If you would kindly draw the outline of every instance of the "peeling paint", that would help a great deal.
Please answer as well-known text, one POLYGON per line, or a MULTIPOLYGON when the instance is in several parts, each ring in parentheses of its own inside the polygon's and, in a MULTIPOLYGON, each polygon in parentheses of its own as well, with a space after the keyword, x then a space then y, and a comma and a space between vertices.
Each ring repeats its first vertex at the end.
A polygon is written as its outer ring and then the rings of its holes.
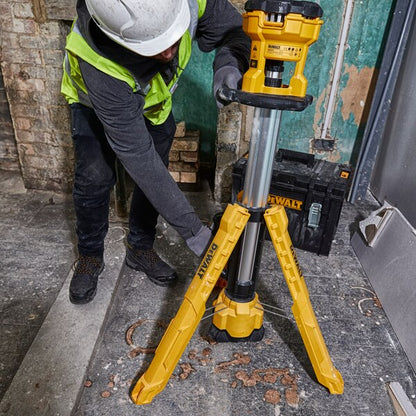
POLYGON ((365 117, 363 118, 364 109, 370 88, 374 73, 374 68, 365 67, 360 70, 354 65, 346 65, 344 74, 348 74, 349 78, 345 87, 340 93, 342 101, 341 113, 344 121, 348 120, 352 112, 354 119, 354 123, 358 126, 366 121, 365 117))
MULTIPOLYGON (((315 155, 315 157, 320 158, 322 158, 327 161, 335 163, 342 163, 342 156, 340 150, 335 147, 333 150, 329 151, 322 151, 316 150, 316 149, 313 145, 313 140, 311 140, 310 139, 308 152, 315 155)), ((335 146, 337 146, 337 142, 335 142, 335 146)), ((335 136, 334 139, 336 139, 335 136)))
POLYGON ((327 94, 327 90, 325 87, 321 93, 319 97, 316 102, 314 118, 313 125, 314 134, 315 138, 319 138, 321 133, 321 123, 323 115, 321 109, 323 106, 323 104, 327 94))
POLYGON ((326 153, 325 161, 326 160, 330 162, 336 163, 340 163, 341 161, 341 155, 339 151, 334 151, 326 153))

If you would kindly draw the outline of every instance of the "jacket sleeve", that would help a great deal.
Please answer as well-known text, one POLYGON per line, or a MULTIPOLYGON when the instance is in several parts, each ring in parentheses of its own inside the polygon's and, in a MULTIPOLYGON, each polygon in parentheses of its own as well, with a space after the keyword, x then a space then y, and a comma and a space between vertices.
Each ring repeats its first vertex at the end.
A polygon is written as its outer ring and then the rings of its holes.
POLYGON ((202 224, 184 195, 177 185, 154 147, 153 140, 146 126, 143 113, 144 99, 141 95, 134 93, 129 85, 98 70, 84 61, 80 60, 80 67, 86 88, 96 114, 103 125, 108 142, 118 158, 132 179, 143 192, 154 207, 178 232, 185 239, 192 237, 201 229, 202 224))
POLYGON ((248 68, 251 42, 249 37, 242 31, 242 17, 238 10, 227 0, 207 0, 206 8, 204 14, 199 20, 196 34, 196 38, 199 48, 204 52, 209 52, 217 48, 216 56, 214 60, 214 71, 224 66, 232 66, 237 67, 243 74, 248 68))

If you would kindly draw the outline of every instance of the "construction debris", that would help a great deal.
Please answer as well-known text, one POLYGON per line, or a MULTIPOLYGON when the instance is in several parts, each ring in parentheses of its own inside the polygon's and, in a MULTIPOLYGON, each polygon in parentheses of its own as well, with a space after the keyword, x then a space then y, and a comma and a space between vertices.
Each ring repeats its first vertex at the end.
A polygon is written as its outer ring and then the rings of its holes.
POLYGON ((292 385, 294 386, 291 386, 285 390, 285 397, 286 401, 289 406, 297 408, 299 404, 299 397, 297 389, 297 385, 292 385))
POLYGON ((143 319, 137 321, 128 328, 126 332, 126 340, 127 344, 133 348, 128 354, 128 358, 134 358, 140 354, 153 354, 156 350, 157 346, 151 347, 138 347, 134 345, 132 337, 135 330, 142 325, 147 322, 152 321, 156 323, 156 326, 161 328, 166 329, 168 325, 164 322, 157 320, 143 319))
POLYGON ((191 350, 188 355, 188 358, 192 360, 197 360, 201 365, 205 366, 213 360, 210 357, 212 350, 209 348, 204 348, 202 352, 202 357, 199 357, 196 350, 191 350))
POLYGON ((261 376, 257 373, 253 372, 251 376, 245 371, 238 371, 235 375, 236 378, 242 381, 244 386, 250 387, 255 386, 258 382, 262 380, 261 376))
POLYGON ((242 353, 238 352, 233 354, 234 360, 223 362, 217 365, 214 370, 216 373, 227 370, 230 366, 241 365, 246 365, 250 363, 251 359, 249 355, 245 355, 242 353))
POLYGON ((211 345, 214 345, 218 343, 214 340, 214 339, 209 336, 201 336, 200 338, 203 340, 207 342, 211 345))
POLYGON ((372 316, 372 313, 373 314, 371 310, 364 311, 361 304, 367 301, 373 301, 374 306, 382 310, 382 306, 380 301, 376 294, 372 291, 366 288, 362 287, 352 287, 352 289, 359 289, 367 292, 371 294, 373 296, 364 298, 358 301, 357 306, 361 314, 365 315, 366 316, 372 316))
POLYGON ((179 378, 182 380, 184 380, 188 378, 191 372, 195 372, 196 371, 192 366, 190 363, 182 363, 184 364, 180 364, 181 370, 182 368, 182 373, 179 374, 179 378))
POLYGON ((266 391, 264 395, 264 399, 265 401, 274 405, 277 405, 281 400, 281 395, 279 391, 274 389, 270 389, 266 391))

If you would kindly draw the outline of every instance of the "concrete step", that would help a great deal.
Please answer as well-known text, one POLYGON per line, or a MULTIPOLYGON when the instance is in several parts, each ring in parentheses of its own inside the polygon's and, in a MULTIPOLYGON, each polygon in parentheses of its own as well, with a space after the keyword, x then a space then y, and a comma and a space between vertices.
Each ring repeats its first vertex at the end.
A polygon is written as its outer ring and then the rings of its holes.
POLYGON ((0 411, 1 415, 22 416, 40 416, 49 415, 70 416, 77 402, 85 378, 85 374, 101 332, 124 261, 125 247, 123 242, 124 232, 121 227, 114 227, 110 231, 107 241, 105 261, 105 268, 99 279, 97 295, 91 303, 84 305, 75 305, 70 302, 68 296, 69 285, 72 275, 72 270, 68 275, 63 286, 11 383, 0 404, 0 411))

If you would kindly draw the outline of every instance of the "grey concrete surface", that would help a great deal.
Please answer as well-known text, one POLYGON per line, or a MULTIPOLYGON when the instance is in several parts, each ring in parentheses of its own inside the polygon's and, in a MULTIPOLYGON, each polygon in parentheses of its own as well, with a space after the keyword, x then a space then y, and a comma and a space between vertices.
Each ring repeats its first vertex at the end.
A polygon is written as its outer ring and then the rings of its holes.
MULTIPOLYGON (((350 238, 359 221, 375 208, 370 202, 355 206, 345 203, 330 256, 324 257, 298 250, 298 257, 318 321, 332 360, 344 378, 345 390, 343 395, 331 395, 317 382, 290 310, 292 302, 271 244, 266 241, 257 289, 262 304, 281 308, 279 315, 266 313, 264 320, 266 333, 262 342, 210 344, 206 337, 212 318, 202 320, 165 389, 149 405, 137 406, 130 401, 129 392, 134 381, 146 369, 152 358, 152 354, 132 354, 133 347, 155 347, 163 334, 163 326, 173 318, 199 263, 173 230, 160 220, 156 248, 178 271, 180 282, 173 288, 160 288, 151 283, 144 274, 126 268, 120 260, 118 279, 103 327, 94 345, 90 362, 83 377, 80 394, 73 415, 266 415, 344 415, 395 415, 385 384, 395 380, 402 385, 411 402, 415 404, 415 375, 379 302, 373 299, 373 290, 350 246, 350 238), (126 331, 140 320, 132 336, 132 346, 126 342, 126 331), (238 358, 243 355, 249 356, 245 361, 238 358)), ((24 357, 61 289, 66 292, 64 283, 74 259, 73 216, 70 202, 59 196, 23 191, 17 194, 1 193, 1 231, 7 238, 2 240, 2 342, 2 395, 6 391, 20 364, 26 367, 24 357)), ((203 218, 209 220, 218 208, 213 202, 209 190, 205 187, 199 192, 186 193, 203 218)), ((78 338, 78 347, 92 349, 93 340, 78 338)), ((61 395, 58 399, 69 407, 74 403, 61 395)), ((207 306, 215 299, 219 289, 215 289, 207 306)), ((25 397, 27 389, 20 392, 21 402, 25 397)), ((45 409, 45 415, 58 413, 45 409)), ((29 409, 19 415, 31 415, 29 409)))
POLYGON ((19 175, 8 172, 0 172, 0 180, 2 184, 0 191, 0 224, 1 232, 0 277, 1 315, 0 335, 1 333, 0 398, 5 393, 59 292, 75 259, 73 229, 73 213, 70 200, 67 196, 58 195, 53 193, 26 191, 19 175))
POLYGON ((110 229, 105 260, 105 268, 100 277, 100 286, 94 301, 85 305, 75 305, 71 304, 68 297, 69 285, 72 275, 72 270, 68 275, 55 301, 52 305, 34 340, 24 358, 0 404, 0 413, 11 415, 49 415, 70 416, 77 401, 94 348, 96 341, 99 336, 111 302, 113 292, 117 283, 123 258, 125 253, 123 241, 114 229, 110 229))

